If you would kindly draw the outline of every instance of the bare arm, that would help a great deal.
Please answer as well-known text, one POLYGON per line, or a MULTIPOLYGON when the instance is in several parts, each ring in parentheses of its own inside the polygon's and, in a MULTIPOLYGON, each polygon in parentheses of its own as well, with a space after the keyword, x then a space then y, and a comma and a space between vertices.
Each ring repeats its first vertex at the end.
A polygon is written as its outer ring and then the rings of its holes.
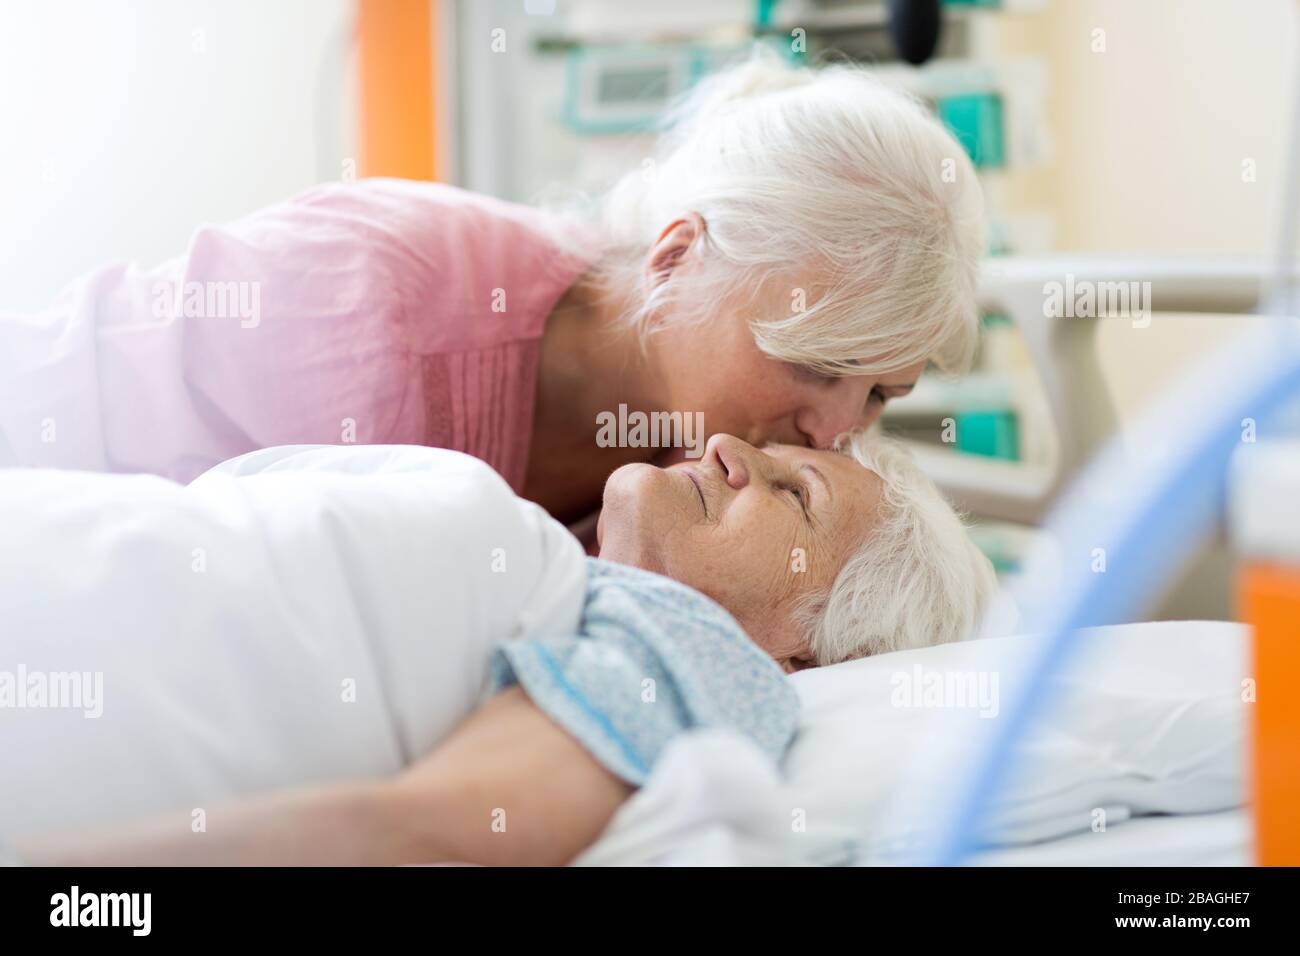
POLYGON ((56 834, 15 841, 17 850, 28 863, 42 865, 389 865, 408 863, 462 862, 495 865, 556 865, 566 863, 594 842, 633 788, 609 772, 533 703, 518 686, 501 693, 475 712, 430 754, 394 778, 283 791, 212 809, 203 832, 193 832, 189 813, 165 816, 136 825, 78 833, 56 834))

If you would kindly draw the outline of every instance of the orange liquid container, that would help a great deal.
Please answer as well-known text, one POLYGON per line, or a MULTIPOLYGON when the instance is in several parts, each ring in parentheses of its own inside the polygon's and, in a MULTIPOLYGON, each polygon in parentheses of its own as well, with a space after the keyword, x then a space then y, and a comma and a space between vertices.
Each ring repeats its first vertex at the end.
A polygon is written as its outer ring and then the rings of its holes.
POLYGON ((1250 781, 1255 827, 1257 864, 1269 866, 1300 866, 1300 564, 1289 566, 1256 560, 1247 562, 1240 572, 1238 597, 1243 619, 1253 627, 1252 668, 1257 696, 1250 712, 1250 781))
POLYGON ((1229 486, 1231 531, 1240 559, 1237 592, 1239 617, 1253 628, 1249 675, 1254 681, 1254 702, 1248 702, 1250 798, 1254 823, 1256 863, 1268 866, 1300 866, 1300 442, 1287 440, 1242 447, 1235 460, 1229 486))

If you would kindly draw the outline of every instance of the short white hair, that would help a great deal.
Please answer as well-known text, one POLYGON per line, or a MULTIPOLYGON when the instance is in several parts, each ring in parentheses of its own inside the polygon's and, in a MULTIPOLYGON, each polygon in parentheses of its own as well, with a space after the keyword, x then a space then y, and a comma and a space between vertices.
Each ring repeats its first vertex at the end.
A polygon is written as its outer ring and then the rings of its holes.
POLYGON ((800 623, 809 629, 811 654, 820 666, 882 653, 956 641, 972 636, 998 586, 992 564, 972 541, 961 518, 899 442, 873 430, 854 432, 840 448, 884 481, 879 508, 866 542, 845 562, 829 590, 806 600, 800 611, 800 623))
POLYGON ((601 233, 609 251, 598 270, 615 290, 640 290, 627 319, 640 329, 653 332, 656 318, 671 303, 673 316, 704 320, 716 302, 767 292, 781 304, 775 313, 756 313, 749 323, 757 344, 766 354, 832 376, 880 374, 930 360, 944 370, 961 371, 970 365, 978 338, 976 287, 978 261, 984 249, 983 199, 974 169, 963 148, 919 100, 890 86, 862 67, 847 65, 797 69, 760 47, 748 61, 703 79, 672 114, 652 160, 621 178, 601 205, 601 233), (677 272, 657 286, 647 287, 642 272, 646 256, 664 227, 691 211, 704 219, 699 281, 688 281, 677 272))

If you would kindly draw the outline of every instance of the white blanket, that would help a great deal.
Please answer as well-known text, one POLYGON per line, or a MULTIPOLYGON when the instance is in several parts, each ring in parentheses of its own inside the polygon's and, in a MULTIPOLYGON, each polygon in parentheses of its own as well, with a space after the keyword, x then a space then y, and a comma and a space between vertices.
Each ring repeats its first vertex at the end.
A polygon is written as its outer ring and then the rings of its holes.
POLYGON ((419 447, 302 447, 270 449, 230 461, 184 487, 161 478, 19 469, 0 471, 0 832, 10 836, 47 828, 114 821, 167 809, 195 809, 250 792, 319 781, 387 774, 426 752, 475 706, 493 645, 505 638, 559 635, 576 630, 585 591, 584 555, 577 541, 539 508, 516 497, 489 466, 458 453, 419 447))

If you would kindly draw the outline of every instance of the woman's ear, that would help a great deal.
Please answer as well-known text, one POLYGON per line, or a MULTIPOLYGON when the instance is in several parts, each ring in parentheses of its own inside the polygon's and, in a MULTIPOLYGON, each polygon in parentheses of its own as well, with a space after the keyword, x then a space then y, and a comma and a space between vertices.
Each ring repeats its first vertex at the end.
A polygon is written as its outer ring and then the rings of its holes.
POLYGON ((793 673, 818 666, 803 629, 781 608, 774 609, 770 607, 764 610, 759 620, 737 616, 738 621, 752 641, 765 651, 786 673, 793 673))
POLYGON ((690 212, 675 220, 664 229, 651 249, 647 258, 645 274, 651 289, 666 280, 692 247, 705 233, 705 222, 697 212, 690 212))

